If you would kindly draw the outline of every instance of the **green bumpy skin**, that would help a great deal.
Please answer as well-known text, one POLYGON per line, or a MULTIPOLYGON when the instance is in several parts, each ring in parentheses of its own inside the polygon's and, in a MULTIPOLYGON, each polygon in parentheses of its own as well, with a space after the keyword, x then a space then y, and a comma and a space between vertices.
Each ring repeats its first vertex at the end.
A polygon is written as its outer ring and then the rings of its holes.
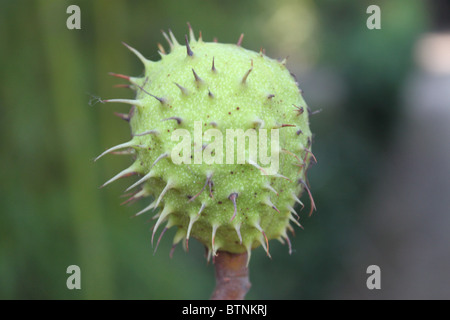
POLYGON ((160 45, 161 60, 157 62, 147 60, 136 50, 126 45, 145 65, 145 75, 139 78, 112 74, 130 81, 130 87, 136 91, 136 100, 114 99, 103 101, 128 103, 133 106, 128 115, 120 115, 131 124, 132 140, 107 150, 99 156, 122 149, 134 155, 135 163, 111 179, 105 185, 119 178, 135 174, 140 175, 140 179, 126 190, 141 188, 129 200, 150 196, 154 201, 137 214, 158 209, 152 236, 152 244, 156 232, 161 225, 166 223, 157 243, 167 229, 174 226, 178 227, 174 240, 174 245, 183 240, 187 248, 189 238, 195 238, 208 248, 208 258, 219 250, 235 253, 247 252, 250 258, 251 250, 262 245, 269 256, 269 240, 274 239, 287 242, 291 251, 287 230, 293 231, 290 221, 300 226, 294 206, 297 202, 303 207, 300 196, 306 188, 311 201, 311 214, 315 206, 306 182, 306 174, 311 158, 315 160, 311 152, 311 132, 309 128, 309 111, 296 81, 285 65, 285 60, 281 62, 269 58, 262 52, 252 52, 241 47, 242 35, 237 44, 226 44, 196 40, 190 27, 190 41, 186 35, 186 45, 180 45, 172 33, 163 33, 170 46, 170 53, 166 54, 160 45), (195 152, 219 152, 207 146, 214 138, 208 140, 203 136, 201 149, 194 143, 194 121, 200 121, 203 135, 208 129, 216 129, 223 133, 223 144, 228 129, 267 129, 267 153, 279 156, 279 171, 268 174, 268 167, 247 157, 245 163, 238 163, 236 157, 231 165, 225 162, 225 144, 223 148, 223 164, 194 163, 195 152), (186 129, 192 139, 191 163, 175 164, 172 158, 172 151, 180 141, 171 136, 178 129, 186 129), (279 130, 279 146, 271 147, 271 129, 279 130))

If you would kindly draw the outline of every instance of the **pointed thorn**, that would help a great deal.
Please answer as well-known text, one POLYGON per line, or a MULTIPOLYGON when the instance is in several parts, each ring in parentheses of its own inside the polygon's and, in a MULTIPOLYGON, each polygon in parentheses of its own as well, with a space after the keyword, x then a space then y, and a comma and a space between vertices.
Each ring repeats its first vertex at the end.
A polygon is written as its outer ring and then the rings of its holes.
POLYGON ((309 188, 303 179, 299 179, 299 183, 303 184, 307 191, 310 199, 311 205, 311 210, 309 214, 311 217, 313 210, 317 211, 314 200, 312 196, 311 192, 309 188))
POLYGON ((167 100, 164 98, 156 96, 150 93, 143 88, 143 87, 136 84, 135 84, 138 88, 142 90, 143 92, 159 101, 163 105, 167 103, 167 100))
POLYGON ((126 189, 125 192, 129 191, 130 190, 147 180, 155 176, 153 171, 151 171, 148 173, 142 178, 126 189))
POLYGON ((199 217, 201 213, 204 209, 206 206, 205 202, 204 204, 203 202, 202 205, 198 213, 197 212, 197 217, 199 217))
POLYGON ((208 95, 210 98, 214 98, 214 93, 213 95, 209 89, 208 90, 208 95))
POLYGON ((293 214, 297 217, 297 221, 299 219, 299 215, 297 213, 294 209, 294 208, 288 205, 287 206, 286 208, 293 214))
POLYGON ((153 62, 147 59, 137 50, 130 46, 124 42, 122 42, 123 45, 128 48, 131 52, 135 54, 138 58, 144 65, 146 67, 151 63, 153 62))
POLYGON ((128 99, 106 99, 108 100, 103 100, 100 102, 109 103, 120 103, 129 104, 135 106, 142 106, 143 104, 140 100, 128 99))
POLYGON ((291 242, 288 236, 286 235, 285 234, 285 239, 286 239, 288 246, 288 250, 290 256, 292 253, 292 247, 291 242))
POLYGON ((292 192, 292 197, 295 202, 299 203, 302 207, 303 210, 304 206, 304 205, 300 199, 293 193, 292 192))
POLYGON ((253 69, 253 60, 251 60, 251 67, 246 73, 242 79, 241 82, 243 84, 245 84, 247 79, 249 75, 253 69))
POLYGON ((179 44, 171 29, 167 30, 169 31, 169 35, 172 43, 174 47, 179 46, 179 44))
POLYGON ((232 217, 230 221, 230 222, 233 221, 236 216, 237 212, 236 198, 238 197, 238 193, 233 193, 229 195, 228 199, 232 201, 234 208, 234 212, 232 217))
POLYGON ((123 198, 131 196, 133 196, 140 191, 136 191, 134 192, 125 193, 119 196, 119 197, 123 198))
POLYGON ((162 29, 161 31, 164 37, 168 43, 169 45, 171 50, 172 50, 174 45, 173 44, 171 40, 167 34, 162 29))
POLYGON ((156 130, 148 130, 141 133, 137 134, 134 134, 134 136, 142 136, 150 134, 158 135, 156 134, 160 133, 156 130))
MULTIPOLYGON (((161 223, 172 211, 171 209, 166 206, 161 212, 159 217, 153 228, 152 236, 151 241, 152 246, 153 246, 153 242, 154 236, 158 228, 161 223)), ((157 206, 158 205, 154 206, 157 207, 157 206)))
POLYGON ((168 157, 168 155, 169 154, 166 153, 162 154, 156 159, 152 165, 149 170, 150 170, 146 175, 134 184, 126 189, 125 191, 128 191, 140 184, 152 177, 154 176, 154 174, 151 170, 161 159, 168 157))
POLYGON ((103 188, 113 182, 121 178, 128 177, 132 175, 137 174, 138 173, 133 170, 135 169, 130 167, 122 171, 106 182, 99 188, 103 188))
POLYGON ((174 82, 175 85, 181 90, 182 94, 187 95, 189 94, 187 93, 189 93, 187 89, 177 83, 174 82))
POLYGON ((194 196, 189 199, 188 202, 192 202, 194 200, 202 193, 206 186, 206 185, 210 183, 210 180, 212 176, 212 174, 208 174, 207 177, 206 181, 204 185, 200 191, 194 196))
MULTIPOLYGON (((134 215, 134 217, 136 217, 148 211, 157 208, 154 206, 154 202, 152 202, 152 203, 134 215)), ((153 241, 152 239, 152 243, 153 245, 153 241)))
POLYGON ((171 258, 173 258, 173 254, 177 245, 177 243, 176 243, 174 244, 173 244, 169 254, 170 259, 171 258))
POLYGON ((248 268, 251 256, 252 249, 251 248, 251 243, 248 243, 246 246, 247 255, 247 259, 246 266, 248 268))
POLYGON ((119 74, 111 72, 108 73, 108 74, 115 77, 127 80, 128 81, 130 81, 130 76, 122 75, 124 74, 119 74))
POLYGON ((280 209, 279 211, 278 209, 273 203, 271 207, 271 208, 277 212, 280 213, 280 209))
POLYGON ((302 225, 301 225, 297 219, 296 219, 291 215, 290 214, 289 220, 294 222, 296 225, 302 229, 304 229, 302 225))
POLYGON ((211 258, 211 249, 205 246, 205 255, 207 262, 207 264, 208 266, 211 258))
POLYGON ((242 32, 241 34, 236 45, 239 47, 241 46, 244 36, 244 35, 242 32))
POLYGON ((286 180, 290 182, 292 182, 292 180, 287 177, 277 173, 278 174, 272 175, 277 178, 281 178, 286 180))
POLYGON ((196 41, 193 29, 191 26, 189 22, 187 22, 188 27, 189 31, 190 41, 194 41, 194 42, 196 41))
POLYGON ((265 124, 264 120, 260 119, 257 119, 253 121, 253 124, 259 125, 259 129, 263 129, 265 125, 265 124))
POLYGON ((193 51, 191 49, 189 44, 188 37, 189 36, 185 35, 185 39, 186 45, 187 55, 191 57, 194 55, 193 51))
POLYGON ((169 180, 159 196, 156 202, 155 207, 158 207, 164 196, 170 189, 174 187, 174 183, 170 180, 169 180))
POLYGON ((127 149, 129 150, 116 151, 110 152, 110 154, 115 155, 134 155, 135 153, 134 149, 127 149))
POLYGON ((255 162, 253 160, 250 159, 249 158, 248 163, 256 168, 261 171, 263 175, 268 175, 266 171, 260 166, 255 162))
POLYGON ((215 245, 215 238, 216 232, 219 226, 220 225, 213 225, 212 228, 212 250, 213 258, 216 254, 215 245))
POLYGON ((163 97, 158 97, 154 95, 147 92, 145 92, 157 100, 163 105, 167 104, 167 103, 166 99, 162 98, 163 97))
POLYGON ((217 72, 216 68, 215 67, 215 57, 213 57, 212 62, 212 66, 211 71, 215 73, 216 72, 217 72))
POLYGON ((155 166, 160 160, 169 156, 169 154, 167 153, 163 153, 165 154, 162 154, 159 156, 158 157, 154 162, 150 168, 150 169, 154 167, 152 166, 155 166))
POLYGON ((173 120, 177 121, 177 124, 181 124, 183 120, 179 117, 171 117, 167 118, 160 120, 163 121, 173 120))
POLYGON ((264 231, 264 230, 261 229, 261 232, 265 240, 266 246, 266 250, 267 256, 271 258, 271 256, 269 252, 269 244, 268 239, 264 231))
POLYGON ((265 186, 265 188, 271 191, 277 195, 278 197, 279 195, 279 194, 268 182, 265 186))
POLYGON ((234 226, 235 230, 237 234, 241 245, 242 245, 242 238, 240 230, 241 224, 238 224, 234 226))
POLYGON ((311 143, 312 143, 311 137, 308 137, 307 140, 307 147, 311 148, 309 147, 311 147, 311 143))
POLYGON ((114 151, 125 148, 134 146, 134 144, 132 141, 128 141, 128 142, 117 145, 105 151, 97 157, 94 159, 94 163, 96 161, 105 155, 113 151, 114 151))
POLYGON ((171 258, 172 258, 175 248, 182 239, 185 238, 185 234, 183 230, 179 228, 176 233, 174 237, 173 242, 172 248, 169 255, 170 257, 171 258))
POLYGON ((312 115, 310 116, 315 115, 319 113, 322 112, 322 109, 317 110, 312 112, 308 107, 308 111, 309 115, 312 115))
POLYGON ((130 119, 129 114, 120 113, 116 112, 114 112, 114 116, 115 115, 124 120, 128 122, 130 121, 130 119))
POLYGON ((294 163, 294 165, 301 167, 303 167, 305 163, 305 162, 300 160, 300 159, 297 155, 293 153, 288 150, 284 149, 280 150, 284 153, 288 154, 294 157, 295 157, 298 162, 299 163, 294 163))
POLYGON ((294 237, 295 235, 295 231, 293 227, 289 224, 287 225, 287 229, 291 232, 294 237))
POLYGON ((203 81, 197 74, 193 68, 192 71, 195 78, 195 81, 198 83, 203 83, 203 81))
POLYGON ((157 43, 157 46, 161 55, 166 55, 166 54, 164 47, 160 44, 162 43, 157 43))
POLYGON ((292 105, 296 108, 297 116, 298 116, 304 113, 304 107, 298 107, 300 106, 292 105))
POLYGON ((155 255, 160 242, 163 236, 168 229, 168 227, 165 227, 162 231, 159 237, 158 238, 154 251, 153 255, 155 255))
POLYGON ((126 200, 120 204, 121 206, 126 204, 128 203, 132 203, 137 200, 143 197, 146 193, 144 190, 140 190, 142 191, 139 191, 132 193, 131 197, 126 200))
POLYGON ((305 148, 304 150, 310 154, 313 159, 316 164, 317 162, 317 160, 313 153, 308 149, 305 148))
POLYGON ((259 223, 255 224, 254 223, 254 227, 261 232, 261 233, 264 237, 266 246, 266 252, 269 257, 270 257, 269 250, 269 246, 268 239, 264 231, 259 224, 259 223))
POLYGON ((271 202, 270 198, 267 198, 264 203, 265 204, 273 209, 279 213, 280 213, 280 212, 276 206, 271 202))
POLYGON ((189 245, 188 245, 190 234, 193 224, 197 221, 198 217, 198 215, 194 216, 191 216, 190 219, 187 231, 186 240, 186 250, 189 251, 189 245))

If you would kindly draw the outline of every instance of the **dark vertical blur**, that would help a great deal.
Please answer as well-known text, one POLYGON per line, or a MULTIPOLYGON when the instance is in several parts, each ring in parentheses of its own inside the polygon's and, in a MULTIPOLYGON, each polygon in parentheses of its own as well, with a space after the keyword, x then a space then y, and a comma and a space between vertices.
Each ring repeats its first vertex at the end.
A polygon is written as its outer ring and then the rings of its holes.
POLYGON ((428 0, 428 6, 430 10, 430 29, 437 31, 450 31, 450 2, 445 0, 428 0))

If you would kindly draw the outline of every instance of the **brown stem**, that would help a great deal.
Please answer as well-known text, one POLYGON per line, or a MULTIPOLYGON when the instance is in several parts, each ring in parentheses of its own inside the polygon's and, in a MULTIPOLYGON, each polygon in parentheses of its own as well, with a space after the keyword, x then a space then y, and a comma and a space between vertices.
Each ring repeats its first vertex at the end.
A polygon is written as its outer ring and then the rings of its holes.
POLYGON ((210 300, 243 300, 251 285, 249 281, 249 275, 247 265, 247 253, 237 254, 222 251, 218 251, 214 261, 216 278, 216 286, 210 300))

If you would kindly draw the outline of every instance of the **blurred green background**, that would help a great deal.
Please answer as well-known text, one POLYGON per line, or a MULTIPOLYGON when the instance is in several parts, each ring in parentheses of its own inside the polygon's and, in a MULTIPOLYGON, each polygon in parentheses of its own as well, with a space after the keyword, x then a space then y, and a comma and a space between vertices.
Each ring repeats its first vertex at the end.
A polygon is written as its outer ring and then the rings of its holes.
MULTIPOLYGON (((180 1, 76 1, 50 0, 34 1, 0 0, 0 153, 0 299, 208 299, 214 287, 214 267, 206 262, 202 246, 192 240, 188 254, 178 247, 170 260, 169 253, 174 229, 164 237, 155 256, 150 243, 150 215, 129 218, 148 203, 144 201, 120 207, 122 191, 133 181, 128 178, 100 190, 100 185, 132 162, 127 156, 108 156, 94 164, 93 159, 108 147, 127 140, 129 136, 128 124, 112 114, 129 110, 125 105, 97 103, 98 98, 133 97, 131 90, 112 87, 122 81, 108 76, 108 71, 139 76, 143 71, 140 63, 120 42, 125 41, 151 59, 158 59, 157 42, 167 46, 161 32, 170 28, 181 43, 189 21, 197 34, 201 29, 204 41, 236 42, 241 32, 245 34, 243 47, 257 51, 263 46, 268 56, 281 59, 289 55, 288 66, 297 77, 307 102, 313 111, 323 110, 310 119, 314 134, 313 151, 319 162, 309 172, 309 179, 318 209, 310 218, 302 211, 303 231, 297 228, 292 243, 295 252, 289 256, 287 247, 276 241, 271 242, 272 259, 267 258, 263 249, 254 250, 250 266, 251 289, 247 297, 251 299, 319 299, 340 298, 342 276, 346 271, 353 244, 358 243, 367 200, 380 173, 384 156, 389 148, 396 126, 404 111, 399 97, 403 82, 413 67, 413 47, 420 34, 431 27, 429 2, 408 0, 370 1, 298 0, 212 1, 202 0, 180 1), (366 26, 367 8, 372 3, 381 7, 382 30, 369 30, 366 26), (81 268, 82 290, 68 290, 66 268, 73 263, 81 268), (73 3, 81 8, 81 30, 68 30, 66 8, 73 3)), ((365 265, 359 269, 365 275, 365 265)))

